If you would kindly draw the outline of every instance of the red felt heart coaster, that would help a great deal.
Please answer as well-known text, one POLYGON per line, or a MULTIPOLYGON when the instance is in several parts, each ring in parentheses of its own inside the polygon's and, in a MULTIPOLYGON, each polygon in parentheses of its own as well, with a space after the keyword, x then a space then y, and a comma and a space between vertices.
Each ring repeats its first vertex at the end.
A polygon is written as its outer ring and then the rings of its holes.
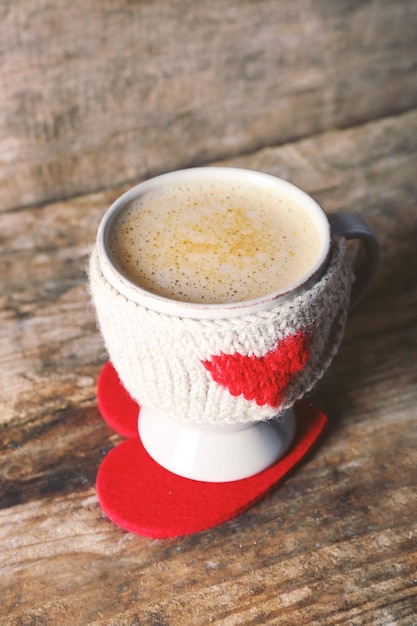
POLYGON ((320 436, 327 422, 326 416, 316 408, 304 401, 295 407, 297 418, 297 432, 293 445, 285 457, 272 466, 256 475, 242 480, 223 483, 215 483, 196 481, 180 477, 166 470, 154 461, 145 450, 137 433, 138 406, 126 393, 113 367, 107 363, 100 377, 98 391, 100 408, 105 407, 104 419, 120 433, 133 431, 133 413, 135 417, 135 428, 132 437, 115 447, 105 458, 99 468, 96 485, 99 502, 106 515, 116 524, 127 531, 154 538, 176 537, 202 531, 228 521, 249 508, 272 491, 275 486, 298 465, 320 436))

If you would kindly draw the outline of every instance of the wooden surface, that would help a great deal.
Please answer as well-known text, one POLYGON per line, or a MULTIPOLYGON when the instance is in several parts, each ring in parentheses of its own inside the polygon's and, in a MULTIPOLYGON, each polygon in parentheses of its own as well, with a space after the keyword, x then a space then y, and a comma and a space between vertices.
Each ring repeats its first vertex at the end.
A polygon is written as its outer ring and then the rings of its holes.
POLYGON ((417 622, 417 252, 417 4, 411 0, 386 1, 262 0, 195 2, 188 0, 106 0, 91 3, 78 0, 2 0, 0 10, 0 626, 259 626, 415 626, 417 622), (151 173, 202 163, 223 163, 263 170, 294 181, 320 201, 328 212, 342 209, 361 214, 378 233, 382 254, 380 270, 368 297, 350 317, 339 353, 311 399, 330 414, 329 428, 319 447, 269 498, 225 525, 190 537, 158 541, 132 535, 114 526, 100 510, 95 491, 96 472, 105 454, 120 440, 99 417, 95 393, 96 380, 106 356, 86 287, 86 263, 101 215, 121 192, 151 173))
POLYGON ((62 202, 0 214, 2 280, 0 365, 2 374, 1 418, 0 621, 1 625, 208 625, 335 625, 413 626, 417 619, 417 504, 416 500, 417 324, 416 238, 417 234, 417 115, 417 110, 238 157, 226 163, 263 169, 299 182, 330 210, 347 209, 363 215, 380 236, 383 257, 377 280, 367 298, 350 318, 341 349, 313 399, 330 414, 330 427, 319 448, 273 495, 233 521, 206 532, 184 538, 158 541, 132 535, 114 526, 99 510, 94 485, 96 472, 103 455, 119 440, 102 421, 96 406, 95 381, 106 358, 86 290, 84 268, 100 215, 121 190, 116 188, 62 202))
POLYGON ((417 3, 413 0, 209 0, 102 0, 93 3, 82 0, 1 0, 0 7, 0 202, 3 208, 27 206, 102 189, 157 172, 249 152, 332 129, 343 128, 417 107, 417 84, 414 66, 417 54, 417 3))

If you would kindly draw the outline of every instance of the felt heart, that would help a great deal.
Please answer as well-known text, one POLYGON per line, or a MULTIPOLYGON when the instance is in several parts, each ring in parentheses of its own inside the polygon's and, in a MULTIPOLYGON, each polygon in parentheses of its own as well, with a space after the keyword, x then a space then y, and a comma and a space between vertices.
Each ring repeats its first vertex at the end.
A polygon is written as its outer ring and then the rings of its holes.
POLYGON ((246 479, 223 483, 213 483, 190 480, 173 474, 156 463, 145 450, 137 433, 137 418, 140 406, 127 394, 112 365, 108 362, 103 369, 99 379, 98 389, 99 407, 105 407, 106 419, 118 432, 132 432, 131 437, 111 450, 99 467, 96 486, 100 505, 105 514, 116 524, 125 530, 141 535, 156 538, 176 537, 206 530, 231 519, 249 508, 271 492, 301 461, 314 445, 323 431, 327 422, 326 416, 316 408, 305 402, 296 405, 297 431, 293 444, 284 458, 265 470, 246 479))
POLYGON ((293 376, 305 367, 310 353, 307 333, 301 329, 298 333, 289 336, 279 343, 274 350, 261 357, 253 355, 243 355, 239 353, 214 355, 207 361, 201 362, 210 373, 214 381, 227 388, 233 396, 243 395, 247 400, 255 400, 258 406, 268 405, 272 407, 279 407, 286 388, 293 376))
POLYGON ((154 461, 145 450, 139 438, 132 438, 121 443, 107 455, 100 466, 96 483, 98 497, 102 510, 115 524, 128 531, 153 538, 163 538, 181 536, 206 530, 225 522, 240 514, 268 495, 301 460, 319 437, 326 423, 326 417, 311 405, 299 405, 296 411, 299 423, 296 439, 290 451, 283 459, 261 473, 243 480, 224 483, 213 483, 190 480, 170 473, 154 461))

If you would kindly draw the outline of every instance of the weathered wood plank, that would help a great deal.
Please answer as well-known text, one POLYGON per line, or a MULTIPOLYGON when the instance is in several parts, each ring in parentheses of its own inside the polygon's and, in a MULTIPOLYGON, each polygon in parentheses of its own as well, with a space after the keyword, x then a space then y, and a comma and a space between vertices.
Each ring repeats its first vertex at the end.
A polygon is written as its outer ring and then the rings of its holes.
POLYGON ((98 509, 93 478, 103 454, 118 440, 102 422, 96 409, 94 382, 105 356, 86 293, 83 266, 100 216, 119 191, 115 189, 63 202, 0 215, 2 239, 0 275, 6 279, 1 293, 0 368, 2 373, 0 491, 0 622, 6 626, 44 624, 129 626, 133 624, 194 625, 291 625, 414 626, 417 607, 417 491, 415 486, 417 379, 417 294, 415 240, 417 229, 417 111, 326 134, 226 162, 261 169, 287 177, 314 194, 328 210, 347 209, 363 214, 379 234, 382 246, 382 264, 373 290, 350 319, 343 345, 315 398, 332 416, 329 431, 318 451, 269 498, 232 522, 207 532, 178 540, 152 541, 125 533, 111 524, 98 509))
POLYGON ((178 0, 83 2, 79 0, 2 0, 0 14, 0 209, 15 208, 101 189, 156 172, 209 161, 241 153, 406 110, 417 105, 416 41, 417 5, 413 0, 375 0, 371 2, 291 0, 237 0, 202 2, 178 0))

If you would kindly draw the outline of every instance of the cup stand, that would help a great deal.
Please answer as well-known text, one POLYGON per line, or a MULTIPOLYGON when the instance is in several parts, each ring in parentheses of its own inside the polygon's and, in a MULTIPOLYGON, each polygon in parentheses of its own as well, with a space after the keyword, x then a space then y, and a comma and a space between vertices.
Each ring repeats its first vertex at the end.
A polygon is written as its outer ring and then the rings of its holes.
POLYGON ((157 463, 173 473, 188 479, 211 482, 226 482, 244 479, 263 471, 281 458, 290 446, 296 432, 296 419, 293 409, 286 410, 277 420, 234 425, 218 425, 180 422, 173 415, 147 407, 141 407, 138 423, 139 436, 144 447, 157 463))
POLYGON ((272 491, 301 461, 317 442, 327 423, 327 417, 315 407, 306 402, 299 403, 278 420, 246 426, 216 428, 198 425, 184 425, 165 413, 158 414, 147 408, 140 408, 124 389, 112 365, 109 361, 100 372, 97 388, 98 406, 104 420, 117 432, 127 438, 108 453, 99 467, 96 486, 99 502, 103 511, 115 524, 128 531, 154 538, 176 537, 203 531, 230 520, 252 506, 272 491))

